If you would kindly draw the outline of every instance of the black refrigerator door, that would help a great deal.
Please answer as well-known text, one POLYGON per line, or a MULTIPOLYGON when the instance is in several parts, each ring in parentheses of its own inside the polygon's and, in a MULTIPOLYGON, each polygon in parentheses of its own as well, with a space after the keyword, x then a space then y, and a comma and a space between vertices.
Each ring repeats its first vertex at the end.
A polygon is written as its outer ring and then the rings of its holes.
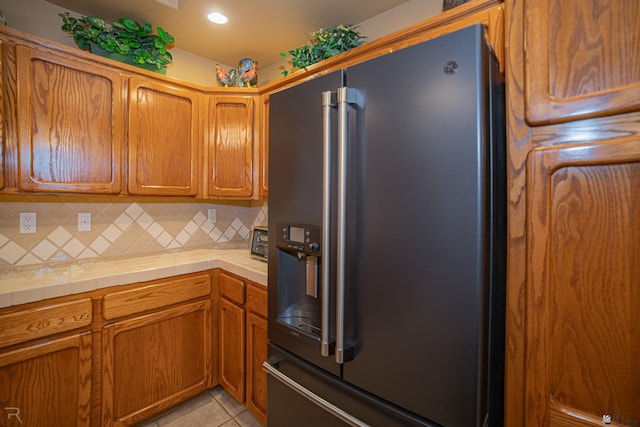
POLYGON ((400 409, 378 400, 362 391, 345 384, 334 376, 314 367, 304 360, 296 357, 273 344, 269 344, 269 358, 267 362, 269 395, 268 402, 268 425, 275 427, 341 427, 345 426, 400 427, 441 427, 416 418, 400 409))
MULTIPOLYGON (((270 112, 269 137, 269 204, 268 227, 269 236, 268 251, 269 316, 268 333, 269 339, 293 353, 336 375, 340 374, 340 366, 330 357, 321 357, 317 324, 320 317, 321 297, 308 296, 306 288, 307 262, 312 260, 301 251, 284 249, 279 243, 283 238, 283 226, 286 234, 288 225, 296 224, 296 228, 311 230, 316 234, 320 232, 322 224, 323 176, 323 121, 322 92, 335 91, 343 85, 343 71, 338 71, 271 95, 269 103, 270 112), (300 320, 300 328, 294 321, 300 320)), ((334 126, 332 141, 336 140, 337 131, 334 126)), ((321 263, 321 257, 312 262, 321 263)))
POLYGON ((342 367, 345 381, 434 422, 449 427, 480 426, 485 413, 483 391, 486 359, 488 274, 488 182, 487 171, 488 135, 488 54, 482 27, 474 26, 346 69, 347 87, 357 89, 364 99, 364 108, 351 111, 349 138, 349 181, 347 231, 347 318, 356 356, 342 367))

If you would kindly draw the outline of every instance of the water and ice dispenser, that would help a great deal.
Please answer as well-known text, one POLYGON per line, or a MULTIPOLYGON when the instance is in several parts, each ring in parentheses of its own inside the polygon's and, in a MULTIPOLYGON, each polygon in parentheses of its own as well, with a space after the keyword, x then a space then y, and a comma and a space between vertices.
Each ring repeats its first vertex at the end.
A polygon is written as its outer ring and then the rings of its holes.
POLYGON ((306 225, 305 224, 278 224, 276 238, 278 273, 278 321, 283 323, 295 331, 315 340, 320 340, 321 322, 321 297, 319 288, 321 279, 321 265, 323 252, 321 227, 306 225))

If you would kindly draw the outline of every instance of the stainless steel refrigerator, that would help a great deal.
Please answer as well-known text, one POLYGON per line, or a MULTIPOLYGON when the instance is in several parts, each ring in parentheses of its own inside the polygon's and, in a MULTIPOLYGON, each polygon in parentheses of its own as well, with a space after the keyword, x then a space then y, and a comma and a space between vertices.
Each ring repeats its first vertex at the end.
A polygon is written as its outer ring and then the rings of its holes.
POLYGON ((303 426, 406 426, 417 425, 459 427, 502 425, 504 328, 504 266, 505 230, 503 85, 482 28, 479 24, 308 81, 270 96, 269 151, 269 357, 264 366, 268 374, 268 425, 272 427, 303 426))

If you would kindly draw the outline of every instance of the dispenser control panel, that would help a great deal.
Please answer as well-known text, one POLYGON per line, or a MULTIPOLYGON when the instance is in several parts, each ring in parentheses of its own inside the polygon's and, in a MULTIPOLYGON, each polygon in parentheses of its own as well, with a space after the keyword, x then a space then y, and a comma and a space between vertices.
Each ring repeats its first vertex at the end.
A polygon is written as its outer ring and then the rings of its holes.
POLYGON ((322 238, 321 227, 306 225, 285 223, 287 224, 278 224, 277 246, 282 249, 303 253, 309 255, 320 255, 322 238))

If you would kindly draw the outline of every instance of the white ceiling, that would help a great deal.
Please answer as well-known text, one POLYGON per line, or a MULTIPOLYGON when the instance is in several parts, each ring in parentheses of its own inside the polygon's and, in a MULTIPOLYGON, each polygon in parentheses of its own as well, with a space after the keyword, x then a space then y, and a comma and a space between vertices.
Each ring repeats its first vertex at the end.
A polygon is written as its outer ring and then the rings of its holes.
POLYGON ((150 22, 155 27, 160 26, 175 37, 175 47, 224 64, 235 65, 241 57, 249 57, 258 61, 261 67, 266 67, 280 60, 280 53, 304 45, 307 41, 307 35, 315 30, 339 24, 357 24, 408 1, 403 0, 173 0, 46 0, 78 14, 100 16, 110 21, 123 17, 129 17, 141 23, 150 22), (228 16, 229 22, 224 25, 216 25, 207 20, 206 14, 215 11, 221 12, 228 16))

